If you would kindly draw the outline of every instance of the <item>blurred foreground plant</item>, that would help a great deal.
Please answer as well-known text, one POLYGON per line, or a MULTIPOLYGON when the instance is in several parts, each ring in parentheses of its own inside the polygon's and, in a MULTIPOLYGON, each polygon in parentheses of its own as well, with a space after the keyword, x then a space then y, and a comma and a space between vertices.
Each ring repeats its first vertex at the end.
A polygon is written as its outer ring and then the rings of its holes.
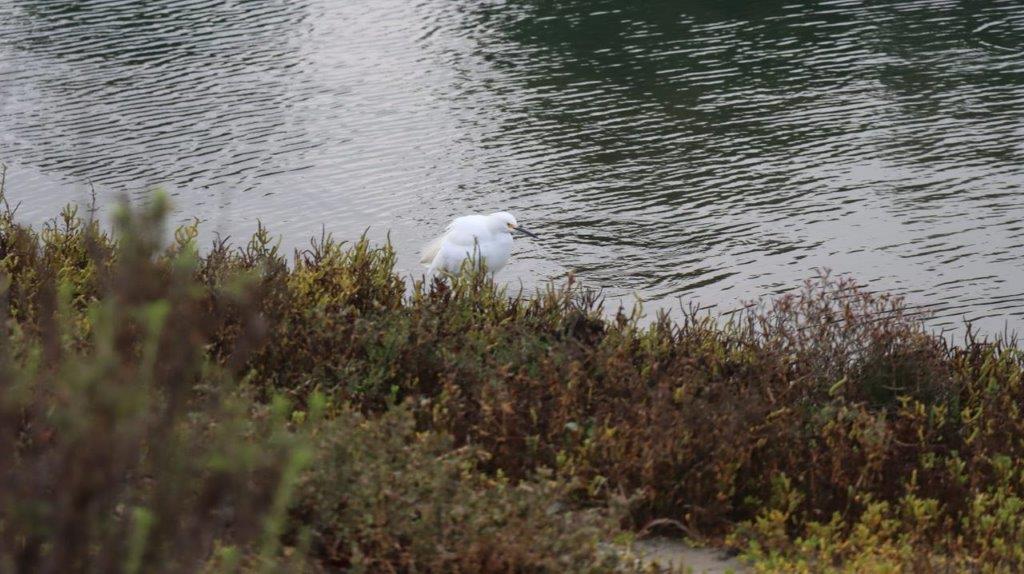
POLYGON ((38 242, 8 219, 0 222, 0 424, 2 429, 0 487, 0 570, 34 572, 195 571, 215 552, 222 556, 260 541, 267 524, 283 519, 289 501, 276 502, 280 492, 290 490, 310 455, 308 442, 286 428, 287 405, 273 403, 267 416, 253 416, 254 407, 224 370, 207 359, 203 346, 218 321, 202 312, 202 294, 191 281, 199 261, 193 248, 159 256, 165 207, 160 201, 143 214, 124 212, 118 218, 119 240, 116 244, 94 224, 77 221, 73 210, 66 210, 58 225, 46 226, 38 242))

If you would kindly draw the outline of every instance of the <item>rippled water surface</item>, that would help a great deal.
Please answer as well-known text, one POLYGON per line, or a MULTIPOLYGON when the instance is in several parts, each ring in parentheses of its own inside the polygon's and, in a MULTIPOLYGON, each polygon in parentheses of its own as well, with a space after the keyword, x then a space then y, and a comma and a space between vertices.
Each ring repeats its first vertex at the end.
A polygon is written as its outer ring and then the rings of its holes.
POLYGON ((123 193, 142 199, 157 185, 174 194, 178 220, 200 216, 209 234, 244 236, 262 219, 290 248, 324 228, 341 238, 391 233, 404 273, 418 273, 416 250, 457 214, 509 209, 544 238, 521 243, 502 279, 530 287, 570 271, 614 298, 638 295, 656 309, 694 300, 728 310, 745 300, 790 288, 822 267, 853 275, 873 288, 896 290, 933 309, 937 326, 955 325, 968 316, 990 331, 1024 328, 1024 6, 1018 1, 690 1, 268 0, 264 1, 164 0, 105 1, 9 0, 0 4, 0 159, 8 165, 7 192, 22 217, 37 224, 67 201, 85 201, 93 184, 101 206, 123 193))

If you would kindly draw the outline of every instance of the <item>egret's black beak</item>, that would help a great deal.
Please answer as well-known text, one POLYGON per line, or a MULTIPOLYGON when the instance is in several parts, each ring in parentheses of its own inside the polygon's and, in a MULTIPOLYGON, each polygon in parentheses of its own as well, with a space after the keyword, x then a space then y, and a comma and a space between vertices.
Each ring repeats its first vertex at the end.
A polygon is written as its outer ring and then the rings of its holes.
POLYGON ((520 226, 518 226, 513 228, 513 230, 521 233, 525 235, 529 236, 533 238, 539 238, 535 234, 531 232, 520 226))

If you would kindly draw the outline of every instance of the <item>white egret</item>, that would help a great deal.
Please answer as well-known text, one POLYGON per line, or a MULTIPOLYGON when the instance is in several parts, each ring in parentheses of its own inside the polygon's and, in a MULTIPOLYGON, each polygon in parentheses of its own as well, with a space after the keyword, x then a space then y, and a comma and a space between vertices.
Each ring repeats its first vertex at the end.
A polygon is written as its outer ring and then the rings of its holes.
POLYGON ((428 275, 439 271, 451 273, 458 272, 463 261, 476 255, 482 259, 489 271, 496 273, 506 265, 510 256, 513 242, 512 232, 517 232, 536 238, 534 234, 518 225, 515 217, 507 212, 499 212, 488 215, 470 215, 457 218, 451 222, 443 235, 432 241, 424 248, 421 263, 429 266, 428 275))

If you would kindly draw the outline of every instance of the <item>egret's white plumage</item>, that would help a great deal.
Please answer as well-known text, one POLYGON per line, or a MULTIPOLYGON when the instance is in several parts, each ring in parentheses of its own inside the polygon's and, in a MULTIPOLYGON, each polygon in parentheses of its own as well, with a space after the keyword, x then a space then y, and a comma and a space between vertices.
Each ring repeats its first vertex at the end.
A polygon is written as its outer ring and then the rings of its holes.
POLYGON ((458 271, 465 259, 478 256, 484 261, 488 270, 495 273, 506 265, 511 254, 513 241, 511 233, 516 231, 535 237, 533 234, 519 226, 514 216, 506 212, 499 212, 488 215, 470 215, 457 218, 450 223, 444 234, 427 244, 424 249, 421 263, 429 266, 428 273, 443 272, 453 273, 458 271))

